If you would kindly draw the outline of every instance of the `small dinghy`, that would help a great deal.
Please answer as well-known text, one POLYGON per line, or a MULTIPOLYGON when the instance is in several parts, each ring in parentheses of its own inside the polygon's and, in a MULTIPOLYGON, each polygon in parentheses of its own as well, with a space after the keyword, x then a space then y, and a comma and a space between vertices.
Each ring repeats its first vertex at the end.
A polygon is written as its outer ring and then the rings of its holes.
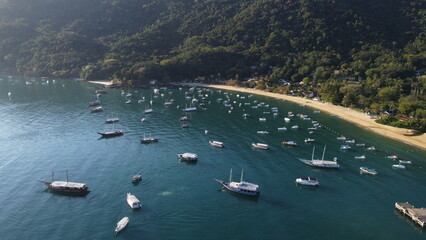
POLYGON ((117 227, 115 229, 115 233, 117 233, 123 230, 127 225, 129 221, 129 218, 127 217, 122 218, 117 224, 117 227))

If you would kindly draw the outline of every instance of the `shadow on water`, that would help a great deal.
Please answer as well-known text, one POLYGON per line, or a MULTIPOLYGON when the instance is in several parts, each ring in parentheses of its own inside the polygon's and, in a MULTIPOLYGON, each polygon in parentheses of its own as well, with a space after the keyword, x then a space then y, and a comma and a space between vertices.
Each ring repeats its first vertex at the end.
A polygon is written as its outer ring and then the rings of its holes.
POLYGON ((48 189, 46 189, 42 192, 46 192, 51 194, 55 196, 59 196, 76 197, 83 197, 87 196, 90 192, 90 191, 74 193, 68 192, 59 192, 54 190, 48 189))

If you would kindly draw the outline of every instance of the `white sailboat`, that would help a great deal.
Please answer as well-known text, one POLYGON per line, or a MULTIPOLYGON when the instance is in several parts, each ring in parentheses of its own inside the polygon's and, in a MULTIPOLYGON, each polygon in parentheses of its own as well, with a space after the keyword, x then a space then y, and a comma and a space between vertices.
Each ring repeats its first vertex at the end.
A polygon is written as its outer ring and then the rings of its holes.
POLYGON ((233 192, 251 196, 258 196, 259 194, 259 185, 256 184, 243 181, 243 171, 242 169, 241 175, 240 182, 233 182, 232 179, 232 168, 230 171, 230 177, 229 182, 222 181, 217 179, 213 179, 223 185, 225 188, 233 192))
POLYGON ((152 105, 153 101, 151 99, 150 103, 151 104, 147 106, 149 107, 144 110, 144 114, 150 114, 154 112, 153 108, 152 110, 152 105))
POLYGON ((315 146, 314 146, 311 159, 312 160, 302 159, 299 158, 299 160, 306 164, 314 167, 329 168, 339 168, 340 166, 337 162, 337 158, 334 158, 333 161, 328 160, 324 160, 325 151, 326 149, 326 145, 324 148, 322 158, 321 160, 317 159, 314 159, 315 146))

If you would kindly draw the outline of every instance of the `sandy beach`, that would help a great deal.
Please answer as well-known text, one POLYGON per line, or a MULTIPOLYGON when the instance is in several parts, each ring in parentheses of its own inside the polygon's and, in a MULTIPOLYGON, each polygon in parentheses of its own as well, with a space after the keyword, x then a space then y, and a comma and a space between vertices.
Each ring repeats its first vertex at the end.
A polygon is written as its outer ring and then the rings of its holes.
POLYGON ((345 120, 355 124, 368 130, 381 135, 407 144, 426 150, 426 136, 425 134, 410 136, 414 131, 410 129, 405 129, 388 126, 376 123, 369 115, 344 107, 303 98, 273 93, 249 88, 245 88, 222 85, 213 85, 193 83, 181 84, 184 85, 206 87, 227 90, 262 95, 289 101, 307 106, 325 112, 335 115, 345 120))

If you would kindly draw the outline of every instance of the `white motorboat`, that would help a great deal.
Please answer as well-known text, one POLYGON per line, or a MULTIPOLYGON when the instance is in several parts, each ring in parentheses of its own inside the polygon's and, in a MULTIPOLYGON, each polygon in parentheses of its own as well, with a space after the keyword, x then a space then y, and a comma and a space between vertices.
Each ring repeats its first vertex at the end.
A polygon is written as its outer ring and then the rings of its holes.
POLYGON ((412 164, 412 161, 408 160, 399 160, 399 163, 402 164, 412 164))
POLYGON ((198 160, 198 155, 193 153, 184 153, 182 154, 178 154, 179 159, 183 161, 187 161, 194 162, 198 160))
POLYGON ((270 133, 266 131, 257 131, 257 134, 265 134, 265 135, 270 133))
POLYGON ((287 128, 285 127, 280 127, 279 126, 278 131, 287 131, 287 128))
POLYGON ((260 192, 259 191, 259 185, 256 184, 243 181, 243 172, 242 170, 241 175, 240 182, 233 182, 232 179, 232 170, 231 168, 229 182, 221 181, 223 180, 213 179, 223 185, 225 188, 233 192, 251 196, 258 196, 260 192))
POLYGON ((307 143, 310 142, 314 142, 315 140, 316 139, 308 138, 304 140, 306 144, 307 143))
POLYGON ((119 122, 120 119, 118 118, 109 118, 107 119, 106 119, 105 123, 114 123, 119 122))
POLYGON ((392 165, 393 168, 400 169, 406 169, 406 167, 404 165, 400 164, 396 164, 392 165))
POLYGON ((362 156, 356 156, 353 158, 358 159, 366 159, 365 155, 360 155, 362 156))
POLYGON ((132 209, 141 208, 142 205, 141 204, 138 198, 130 193, 127 193, 127 202, 128 204, 132 209))
POLYGON ((342 150, 348 150, 352 148, 348 145, 341 145, 340 148, 342 150))
POLYGON ((224 147, 224 143, 223 142, 215 141, 209 141, 209 144, 216 147, 223 148, 224 147))
POLYGON ((117 233, 123 230, 127 225, 129 221, 129 217, 125 217, 123 218, 118 222, 116 227, 115 229, 115 233, 117 233))
POLYGON ((399 157, 396 155, 389 155, 391 156, 387 156, 386 158, 395 160, 396 159, 399 157))
POLYGON ((259 121, 264 122, 266 121, 266 118, 259 118, 259 121))
POLYGON ((286 117, 284 119, 285 122, 290 122, 291 121, 290 118, 286 117))
POLYGON ((300 127, 297 125, 295 125, 291 127, 291 129, 296 130, 300 127))
POLYGON ((318 182, 317 178, 313 177, 300 177, 302 178, 297 178, 296 181, 297 184, 311 186, 319 186, 319 180, 318 182))
POLYGON ((258 143, 252 143, 252 145, 254 148, 265 149, 265 150, 269 149, 269 148, 268 144, 258 143))
POLYGON ((377 171, 373 168, 363 166, 361 167, 360 168, 360 172, 363 173, 364 173, 372 175, 377 175, 377 171))
POLYGON ((310 166, 316 167, 327 168, 339 168, 340 166, 337 162, 337 158, 334 158, 333 161, 328 160, 324 160, 325 151, 326 147, 324 147, 322 158, 321 160, 317 159, 314 159, 315 146, 314 146, 312 155, 311 160, 305 159, 300 159, 299 157, 299 160, 306 164, 310 166))

